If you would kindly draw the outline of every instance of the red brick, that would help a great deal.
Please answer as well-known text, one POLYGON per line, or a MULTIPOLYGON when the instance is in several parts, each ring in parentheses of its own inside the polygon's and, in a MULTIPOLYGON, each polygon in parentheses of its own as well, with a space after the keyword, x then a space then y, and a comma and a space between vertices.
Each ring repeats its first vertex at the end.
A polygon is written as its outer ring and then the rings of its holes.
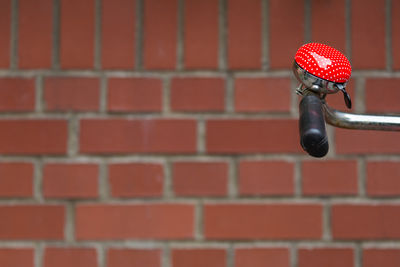
POLYGON ((331 267, 354 267, 354 253, 353 249, 349 248, 300 248, 298 251, 298 267, 318 267, 322 266, 331 267))
POLYGON ((177 18, 178 20, 177 10, 178 0, 145 0, 144 3, 144 55, 143 53, 144 61, 144 69, 175 69, 176 64, 177 24, 177 18))
POLYGON ((177 240, 193 238, 194 226, 194 206, 189 204, 153 204, 111 205, 81 204, 76 207, 76 237, 80 240, 109 240, 132 239, 154 239, 177 240))
POLYGON ((33 167, 32 163, 16 162, 4 162, 0 164, 0 197, 29 197, 33 196, 33 167))
POLYGON ((44 90, 44 96, 46 104, 46 109, 52 111, 68 111, 72 110, 77 111, 95 111, 99 109, 99 80, 96 78, 76 78, 53 77, 45 79, 44 90))
POLYGON ((18 61, 19 68, 50 68, 52 64, 52 46, 53 40, 52 36, 53 30, 53 0, 47 0, 31 1, 29 0, 20 0, 19 3, 18 26, 19 31, 18 36, 18 61))
POLYGON ((369 196, 399 196, 400 194, 400 179, 399 181, 400 173, 400 162, 386 162, 372 161, 367 163, 367 192, 369 196))
POLYGON ((66 153, 67 141, 67 124, 65 120, 53 119, 31 119, 27 120, 19 119, 4 119, 0 121, 0 154, 17 155, 32 155, 55 154, 59 155, 66 153))
POLYGON ((392 47, 393 67, 394 69, 399 70, 400 68, 400 52, 398 48, 400 45, 400 2, 398 1, 392 1, 391 14, 392 21, 391 22, 392 32, 391 30, 392 42, 392 47))
POLYGON ((241 161, 239 165, 239 190, 241 195, 293 195, 294 191, 294 164, 289 162, 277 161, 241 161))
POLYGON ((365 94, 366 108, 368 112, 381 112, 385 113, 392 112, 400 112, 400 104, 398 100, 400 96, 400 92, 399 88, 400 78, 376 78, 374 79, 366 79, 366 85, 365 94))
POLYGON ((347 52, 346 51, 346 26, 345 7, 346 3, 345 0, 330 0, 326 1, 312 0, 311 5, 312 14, 311 21, 311 29, 312 41, 326 44, 331 46, 337 49, 343 53, 347 52))
POLYGON ((326 161, 306 161, 302 163, 302 187, 304 195, 356 195, 358 190, 358 179, 357 162, 353 160, 330 160, 326 161))
POLYGON ((245 112, 269 112, 273 111, 278 112, 290 112, 292 90, 290 79, 286 78, 239 78, 235 80, 235 110, 245 112))
POLYGON ((384 69, 386 64, 385 33, 385 0, 355 0, 351 2, 351 33, 352 31, 351 40, 351 50, 352 52, 351 61, 353 69, 384 69), (364 19, 366 18, 374 18, 372 19, 364 19))
POLYGON ((107 69, 133 69, 135 62, 135 22, 136 1, 130 0, 102 0, 102 19, 101 52, 102 68, 107 69))
POLYGON ((374 267, 379 266, 392 267, 396 267, 399 265, 400 259, 400 251, 399 249, 383 248, 368 248, 363 250, 363 255, 362 259, 363 265, 365 267, 374 267))
POLYGON ((11 40, 10 42, 11 36, 11 0, 4 0, 0 2, 0 37, 1 35, 0 42, 0 68, 8 68, 10 65, 10 46, 11 40))
POLYGON ((34 252, 32 248, 1 248, 0 251, 0 266, 5 267, 16 267, 20 266, 29 267, 34 267, 34 252))
POLYGON ((292 67, 294 58, 296 52, 304 42, 304 0, 288 0, 284 1, 278 0, 271 0, 269 3, 269 51, 270 67, 273 69, 288 69, 292 67))
POLYGON ((228 164, 225 162, 175 162, 173 165, 173 190, 177 196, 225 196, 227 193, 228 171, 228 164))
POLYGON ((400 223, 400 206, 383 204, 384 205, 377 205, 357 204, 353 205, 349 204, 339 204, 332 207, 332 235, 334 239, 345 240, 354 239, 359 240, 390 239, 398 239, 400 236, 400 230, 398 226, 400 223))
POLYGON ((231 240, 242 239, 246 240, 257 239, 288 240, 311 239, 317 239, 321 238, 322 232, 322 208, 320 205, 308 204, 207 204, 204 208, 204 234, 207 239, 222 239, 231 240))
POLYGON ((196 123, 194 120, 174 119, 145 119, 141 120, 137 119, 82 119, 80 129, 80 151, 84 153, 99 153, 103 154, 112 153, 193 153, 196 151, 196 123), (100 131, 103 134, 99 135, 100 131))
POLYGON ((60 63, 62 68, 65 69, 71 68, 84 69, 92 68, 94 64, 94 46, 95 0, 61 0, 60 37, 60 63))
POLYGON ((287 119, 254 119, 250 120, 238 119, 219 119, 208 121, 206 125, 206 134, 207 138, 206 143, 207 151, 212 154, 219 153, 231 153, 235 154, 260 152, 261 153, 299 153, 300 149, 298 138, 298 129, 297 120, 287 119))
POLYGON ((107 267, 129 267, 136 266, 157 267, 161 267, 161 251, 158 249, 126 249, 112 248, 108 250, 107 257, 107 267))
POLYGON ((400 133, 396 132, 374 131, 348 130, 346 129, 336 129, 336 152, 339 154, 396 154, 400 152, 400 143, 398 142, 400 135, 400 133))
POLYGON ((225 107, 225 81, 221 78, 174 78, 171 83, 171 109, 175 111, 223 111, 225 107))
POLYGON ((64 237, 64 207, 59 205, 2 205, 0 208, 0 217, 2 218, 0 221, 0 239, 7 240, 62 240, 64 237))
POLYGON ((160 197, 163 193, 164 171, 162 165, 157 163, 116 163, 109 165, 109 179, 111 195, 114 197, 160 197))
POLYGON ((35 83, 33 79, 21 78, 0 78, 0 111, 33 111, 35 107, 35 83))
POLYGON ((45 197, 50 198, 94 198, 98 196, 98 166, 95 164, 75 163, 49 163, 44 166, 43 175, 43 193, 45 197))
POLYGON ((238 267, 249 267, 247 266, 258 267, 270 266, 279 267, 290 267, 290 257, 289 252, 287 248, 236 248, 235 251, 235 266, 238 267))
POLYGON ((56 247, 47 247, 44 252, 44 267, 67 267, 71 266, 78 267, 96 267, 98 266, 96 249, 92 248, 80 248, 76 247, 72 248, 56 247))
POLYGON ((155 78, 111 78, 108 82, 108 110, 112 111, 129 112, 158 112, 162 110, 162 80, 155 78))
POLYGON ((261 0, 249 0, 245 3, 240 0, 228 0, 228 46, 228 64, 230 69, 259 69, 261 66, 261 47, 262 43, 261 36, 262 32, 261 27, 261 17, 262 13, 261 8, 261 0))
POLYGON ((190 69, 215 69, 218 65, 218 52, 219 46, 218 33, 219 35, 218 1, 212 0, 205 0, 201 1, 191 0, 186 0, 184 6, 185 10, 184 37, 184 54, 185 68, 190 69))
POLYGON ((208 248, 187 248, 183 249, 172 249, 172 267, 185 267, 189 266, 194 267, 201 267, 205 266, 210 267, 224 267, 227 265, 226 258, 226 249, 208 248))

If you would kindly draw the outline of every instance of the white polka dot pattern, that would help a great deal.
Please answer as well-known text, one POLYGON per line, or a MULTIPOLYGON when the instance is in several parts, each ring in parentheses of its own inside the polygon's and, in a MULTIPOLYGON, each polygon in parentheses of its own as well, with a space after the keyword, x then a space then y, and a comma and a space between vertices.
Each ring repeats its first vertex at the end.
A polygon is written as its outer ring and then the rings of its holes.
POLYGON ((323 44, 317 43, 309 43, 302 46, 297 52, 295 56, 295 60, 297 64, 308 72, 318 77, 332 82, 339 83, 344 83, 348 81, 351 75, 351 68, 350 64, 348 60, 342 53, 335 49, 329 46, 323 44))

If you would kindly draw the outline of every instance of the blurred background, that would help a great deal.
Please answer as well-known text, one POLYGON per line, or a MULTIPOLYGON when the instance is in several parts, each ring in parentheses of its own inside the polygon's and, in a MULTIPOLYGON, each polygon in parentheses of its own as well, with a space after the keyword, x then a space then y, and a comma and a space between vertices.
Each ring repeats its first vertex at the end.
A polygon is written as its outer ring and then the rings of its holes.
MULTIPOLYGON (((305 154, 300 148, 298 133, 298 98, 293 91, 297 85, 291 71, 294 55, 302 44, 315 41, 333 46, 347 55, 352 64, 353 72, 348 88, 354 102, 353 112, 400 113, 400 0, 0 0, 0 266, 151 267, 245 267, 320 267, 400 266, 400 133, 346 130, 327 127, 331 150, 325 158, 317 160, 305 154)), ((342 94, 328 96, 329 105, 345 110, 342 94)))

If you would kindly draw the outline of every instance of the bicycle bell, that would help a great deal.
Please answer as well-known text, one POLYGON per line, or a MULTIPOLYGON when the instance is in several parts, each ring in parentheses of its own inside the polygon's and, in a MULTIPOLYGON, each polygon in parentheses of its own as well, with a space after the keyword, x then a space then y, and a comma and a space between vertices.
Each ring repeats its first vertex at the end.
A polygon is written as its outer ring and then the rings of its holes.
POLYGON ((345 89, 347 82, 351 75, 351 67, 347 58, 339 51, 327 45, 318 43, 308 43, 299 48, 295 56, 293 67, 293 71, 296 77, 301 84, 297 90, 298 94, 302 94, 306 91, 309 90, 319 95, 323 98, 328 94, 330 94, 342 91, 347 108, 351 108, 351 100, 349 95, 345 89))

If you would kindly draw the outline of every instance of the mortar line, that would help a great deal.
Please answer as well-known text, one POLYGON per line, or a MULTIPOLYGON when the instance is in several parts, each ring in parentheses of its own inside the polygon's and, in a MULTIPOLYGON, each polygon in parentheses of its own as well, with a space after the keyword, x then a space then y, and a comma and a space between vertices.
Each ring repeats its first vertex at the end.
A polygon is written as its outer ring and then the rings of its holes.
POLYGON ((68 129, 67 150, 67 155, 70 157, 74 157, 78 154, 79 150, 79 133, 80 129, 79 125, 80 121, 76 114, 71 114, 68 118, 68 129))
POLYGON ((178 0, 177 21, 177 43, 176 47, 177 51, 176 53, 177 58, 176 59, 177 65, 177 69, 178 71, 184 69, 184 18, 184 1, 182 0, 178 0))
POLYGON ((360 243, 357 243, 354 249, 354 261, 355 267, 361 267, 363 266, 362 253, 362 248, 360 243))
POLYGON ((228 73, 226 77, 225 83, 225 90, 226 94, 225 95, 225 113, 228 115, 232 115, 232 112, 233 114, 235 110, 234 106, 235 100, 235 91, 234 87, 235 79, 231 73, 228 73))
POLYGON ((206 155, 206 123, 205 119, 199 118, 201 119, 197 119, 197 154, 202 155, 206 155))
POLYGON ((40 243, 35 244, 34 253, 34 266, 36 267, 40 267, 44 266, 43 262, 44 256, 44 247, 43 243, 39 242, 40 243))
POLYGON ((52 69, 56 69, 59 70, 60 68, 60 18, 60 14, 61 10, 60 5, 60 0, 53 0, 53 25, 52 38, 53 36, 52 45, 52 69))
POLYGON ((300 159, 297 159, 294 164, 294 187, 296 187, 292 190, 294 190, 294 197, 301 198, 302 194, 302 163, 300 159))
POLYGON ((223 71, 227 70, 227 39, 228 35, 227 28, 227 7, 228 5, 227 0, 219 0, 219 65, 219 69, 223 71))
POLYGON ((230 243, 226 249, 226 255, 227 267, 234 267, 235 265, 235 251, 234 247, 232 243, 230 243))
POLYGON ((298 248, 296 243, 291 243, 289 247, 289 263, 291 267, 297 267, 298 265, 298 248))
POLYGON ((102 31, 102 27, 101 23, 102 17, 102 4, 101 0, 95 0, 95 28, 94 49, 94 69, 100 70, 102 65, 101 51, 102 43, 101 45, 102 31))
POLYGON ((67 202, 65 205, 65 210, 66 208, 65 214, 66 214, 65 218, 64 235, 64 242, 70 245, 75 243, 75 203, 73 202, 67 202))
POLYGON ((311 0, 305 0, 304 5, 304 15, 305 13, 304 22, 304 27, 305 25, 304 32, 304 37, 305 43, 307 43, 311 42, 312 38, 311 27, 311 11, 312 13, 311 6, 311 0))
POLYGON ((142 70, 143 56, 142 49, 143 51, 143 10, 144 12, 143 4, 143 0, 136 0, 136 11, 135 13, 136 17, 136 21, 135 34, 136 32, 135 39, 135 68, 138 70, 142 70))
POLYGON ((267 71, 269 68, 269 23, 268 18, 269 10, 269 4, 268 0, 262 0, 261 5, 261 12, 262 12, 261 16, 262 22, 261 28, 262 34, 261 32, 262 40, 262 57, 261 61, 262 69, 263 71, 267 71))
POLYGON ((100 244, 96 249, 97 253, 98 267, 106 267, 107 265, 107 248, 105 248, 103 244, 100 244))
POLYGON ((171 267, 172 265, 172 261, 171 248, 167 242, 163 247, 161 259, 161 266, 164 267, 171 267))
POLYGON ((385 5, 385 23, 386 28, 385 26, 386 33, 385 31, 386 51, 386 70, 388 71, 392 71, 393 67, 392 48, 392 27, 391 23, 392 19, 392 14, 391 10, 392 2, 391 0, 386 0, 385 5))
POLYGON ((171 82, 171 77, 165 77, 162 82, 163 91, 162 100, 162 114, 164 115, 168 115, 170 112, 171 106, 170 108, 171 100, 171 86, 172 80, 171 82))
POLYGON ((44 102, 45 101, 44 96, 44 87, 43 89, 44 83, 43 79, 44 80, 43 76, 39 75, 38 75, 35 80, 35 113, 43 113, 44 109, 45 111, 45 106, 46 106, 44 102))
POLYGON ((228 163, 228 176, 229 174, 228 181, 228 193, 227 197, 231 199, 232 199, 236 198, 239 194, 239 180, 240 178, 238 172, 239 174, 239 162, 236 157, 231 157, 228 163))
POLYGON ((99 198, 106 201, 108 200, 111 194, 111 192, 110 192, 112 189, 110 184, 109 183, 109 173, 108 164, 106 160, 104 160, 98 165, 99 171, 99 178, 98 176, 99 182, 99 189, 98 187, 99 193, 99 198))
POLYGON ((102 75, 99 78, 99 87, 100 85, 99 91, 100 91, 99 95, 100 99, 99 100, 99 113, 102 114, 107 114, 108 96, 108 79, 106 76, 102 75))
POLYGON ((44 202, 43 197, 42 191, 43 183, 43 166, 44 166, 42 158, 37 158, 33 160, 34 162, 34 169, 33 180, 34 178, 33 185, 33 195, 34 199, 40 203, 44 202))
POLYGON ((328 201, 323 204, 323 215, 322 213, 323 219, 323 240, 328 242, 332 242, 332 237, 331 212, 331 203, 328 201))
POLYGON ((351 0, 345 0, 345 21, 346 19, 345 26, 346 50, 346 56, 351 63, 352 56, 352 52, 351 45, 352 45, 351 38, 352 31, 351 29, 352 25, 351 18, 352 20, 351 11, 351 0))
POLYGON ((204 214, 202 201, 200 200, 196 203, 195 208, 195 230, 194 228, 195 233, 194 234, 194 238, 197 242, 205 240, 204 239, 204 229, 203 218, 204 214))
POLYGON ((164 182, 163 199, 173 199, 174 195, 173 184, 173 160, 169 158, 166 158, 166 160, 164 164, 164 182))
POLYGON ((19 1, 17 0, 12 0, 11 5, 11 30, 10 35, 11 39, 10 44, 11 44, 10 51, 10 69, 13 70, 17 70, 18 66, 18 60, 19 62, 18 55, 18 44, 19 36, 18 38, 19 24, 19 1))

